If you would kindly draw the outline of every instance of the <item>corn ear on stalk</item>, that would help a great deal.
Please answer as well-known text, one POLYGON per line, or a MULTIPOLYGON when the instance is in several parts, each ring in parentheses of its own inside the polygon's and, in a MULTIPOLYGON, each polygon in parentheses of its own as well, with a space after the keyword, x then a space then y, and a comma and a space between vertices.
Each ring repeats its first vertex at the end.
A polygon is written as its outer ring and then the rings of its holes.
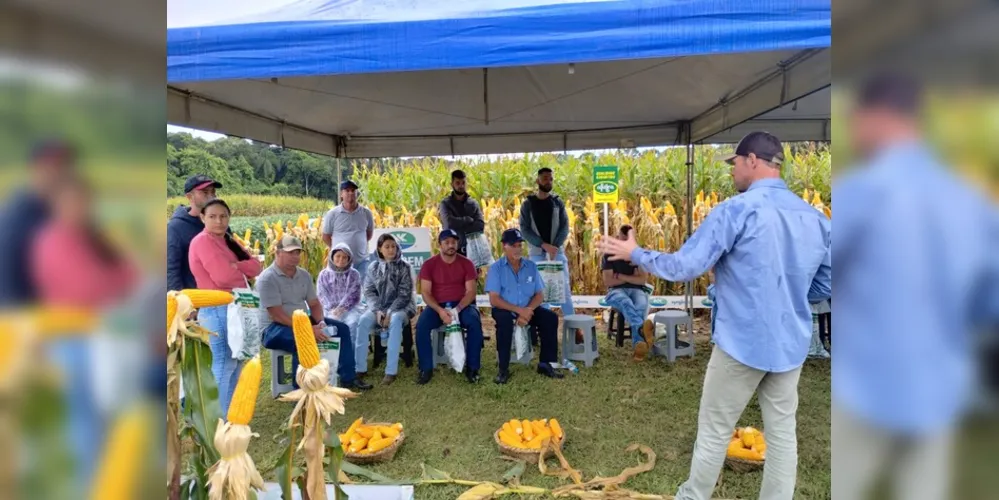
POLYGON ((227 419, 235 425, 249 425, 254 413, 256 401, 258 395, 262 373, 262 368, 259 356, 255 356, 244 365, 241 371, 227 415, 227 419))
POLYGON ((167 295, 167 307, 166 326, 168 331, 169 331, 177 314, 178 305, 176 296, 178 292, 174 291, 170 291, 167 295))
POLYGON ((153 420, 145 408, 139 407, 131 410, 119 417, 109 437, 105 452, 95 476, 91 496, 92 500, 131 500, 139 497, 137 489, 142 473, 138 466, 144 463, 144 459, 149 451, 149 439, 151 435, 146 429, 153 425, 153 420))
POLYGON ((300 364, 308 370, 314 367, 319 363, 319 353, 317 344, 310 319, 302 310, 296 310, 293 314, 293 329, 296 346, 298 352, 300 364))
POLYGON ((231 293, 218 290, 185 289, 180 292, 189 297, 192 303, 195 308, 212 307, 226 305, 234 301, 231 293))

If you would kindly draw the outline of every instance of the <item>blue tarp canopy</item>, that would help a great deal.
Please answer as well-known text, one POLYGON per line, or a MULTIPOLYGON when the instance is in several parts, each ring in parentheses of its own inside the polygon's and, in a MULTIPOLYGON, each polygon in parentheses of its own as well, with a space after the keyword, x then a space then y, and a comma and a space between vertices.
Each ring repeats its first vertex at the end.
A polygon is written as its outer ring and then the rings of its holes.
POLYGON ((321 153, 355 157, 551 151, 733 141, 749 128, 765 128, 786 140, 828 140, 831 20, 829 0, 755 0, 733 1, 682 0, 277 0, 170 0, 168 10, 167 55, 169 123, 234 135, 321 153))

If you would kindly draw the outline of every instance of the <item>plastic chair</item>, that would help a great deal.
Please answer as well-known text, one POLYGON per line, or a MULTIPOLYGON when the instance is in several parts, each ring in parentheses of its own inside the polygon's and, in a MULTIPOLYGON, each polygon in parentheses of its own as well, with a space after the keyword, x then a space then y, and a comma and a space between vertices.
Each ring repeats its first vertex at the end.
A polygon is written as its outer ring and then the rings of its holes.
POLYGON ((668 362, 673 363, 677 357, 683 356, 694 357, 694 347, 692 318, 686 312, 674 310, 664 310, 655 314, 653 320, 657 327, 658 336, 658 325, 662 324, 665 328, 665 336, 657 338, 653 346, 653 354, 666 357, 668 362), (681 325, 686 326, 687 341, 680 340, 678 330, 681 325))
POLYGON ((597 348, 595 320, 592 316, 584 315, 571 315, 563 318, 562 342, 562 358, 574 361, 583 361, 586 367, 590 367, 599 356, 597 348), (583 331, 583 341, 580 345, 575 342, 575 332, 578 328, 583 331))

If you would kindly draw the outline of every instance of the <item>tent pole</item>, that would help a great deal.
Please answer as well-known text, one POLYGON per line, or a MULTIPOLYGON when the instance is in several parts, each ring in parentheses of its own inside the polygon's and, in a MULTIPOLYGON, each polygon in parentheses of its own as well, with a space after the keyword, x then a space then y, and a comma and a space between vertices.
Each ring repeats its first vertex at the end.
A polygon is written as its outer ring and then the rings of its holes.
MULTIPOLYGON (((692 141, 692 133, 691 122, 687 121, 685 125, 686 147, 686 176, 687 190, 685 211, 687 226, 687 240, 691 237, 693 231, 692 226, 693 219, 692 215, 693 203, 693 174, 694 152, 692 141)), ((693 281, 686 282, 685 305, 687 309, 687 313, 693 318, 693 281)))

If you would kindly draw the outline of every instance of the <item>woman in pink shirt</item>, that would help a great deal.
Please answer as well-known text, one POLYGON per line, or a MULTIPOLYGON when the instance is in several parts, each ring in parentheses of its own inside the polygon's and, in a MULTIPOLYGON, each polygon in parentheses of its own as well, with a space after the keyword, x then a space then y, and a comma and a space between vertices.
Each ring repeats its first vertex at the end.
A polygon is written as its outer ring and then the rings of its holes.
MULTIPOLYGON (((262 271, 261 263, 249 254, 247 250, 234 241, 228 232, 231 210, 222 199, 214 199, 206 204, 200 216, 206 228, 192 240, 189 250, 189 263, 198 288, 231 292, 233 288, 247 287, 247 277, 257 277, 262 271)), ((235 359, 228 345, 227 332, 227 306, 199 308, 198 319, 203 327, 218 334, 209 339, 213 357, 212 371, 217 383, 222 414, 226 415, 238 379, 241 363, 235 359)))

